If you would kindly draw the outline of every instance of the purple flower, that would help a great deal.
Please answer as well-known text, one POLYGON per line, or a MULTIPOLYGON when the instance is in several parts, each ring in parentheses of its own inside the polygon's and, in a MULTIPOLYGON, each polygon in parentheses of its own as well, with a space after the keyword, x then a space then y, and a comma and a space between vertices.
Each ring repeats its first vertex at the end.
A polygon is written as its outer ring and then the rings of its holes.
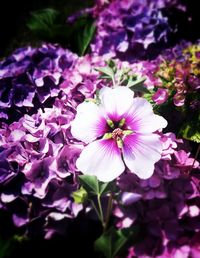
POLYGON ((85 174, 96 175, 100 181, 110 181, 118 177, 125 169, 124 162, 131 171, 143 179, 148 178, 153 174, 154 164, 161 158, 162 146, 159 135, 152 133, 167 126, 167 121, 163 118, 153 113, 151 105, 144 98, 133 98, 133 93, 130 89, 123 87, 117 87, 113 89, 106 87, 100 90, 99 98, 101 103, 99 105, 91 101, 80 104, 77 109, 77 114, 72 124, 71 132, 74 137, 88 144, 82 152, 76 163, 78 169, 85 174))
POLYGON ((165 89, 158 89, 154 95, 152 97, 153 101, 156 102, 157 106, 158 105, 165 103, 168 98, 168 94, 169 95, 167 90, 165 89))
POLYGON ((10 119, 9 122, 17 120, 24 114, 31 114, 36 113, 39 108, 54 102, 55 97, 57 97, 60 91, 59 85, 63 80, 63 72, 73 66, 74 62, 77 58, 77 56, 69 51, 62 48, 56 45, 44 44, 38 48, 33 48, 29 47, 16 50, 11 56, 0 62, 0 105, 1 107, 0 112, 1 118, 10 119), (11 112, 14 107, 15 112, 11 112))
POLYGON ((22 190, 23 194, 32 194, 37 197, 39 198, 43 198, 46 194, 48 185, 50 181, 54 178, 56 178, 55 168, 53 163, 54 159, 50 157, 46 158, 42 160, 35 161, 34 163, 27 163, 23 171, 26 177, 29 181, 24 185, 22 190))
POLYGON ((96 8, 94 8, 93 14, 96 18, 97 32, 95 38, 92 43, 91 46, 93 53, 97 53, 102 56, 102 55, 108 58, 116 57, 122 60, 127 60, 133 62, 134 60, 151 58, 158 54, 161 49, 166 46, 168 40, 168 36, 175 31, 171 26, 168 20, 168 13, 172 8, 172 12, 177 8, 178 10, 178 1, 170 1, 162 0, 158 1, 148 0, 114 0, 105 5, 97 3, 96 8))

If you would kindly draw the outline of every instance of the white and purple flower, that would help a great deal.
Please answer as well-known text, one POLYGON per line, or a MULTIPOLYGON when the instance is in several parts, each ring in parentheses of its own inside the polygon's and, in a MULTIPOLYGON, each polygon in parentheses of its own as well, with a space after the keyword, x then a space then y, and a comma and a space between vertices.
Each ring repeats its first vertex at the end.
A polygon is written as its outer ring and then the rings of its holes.
POLYGON ((72 123, 71 132, 74 137, 88 145, 84 148, 76 162, 76 166, 83 174, 94 175, 101 181, 107 182, 113 180, 123 173, 126 164, 128 169, 142 179, 147 179, 153 174, 154 168, 154 164, 161 158, 162 148, 162 144, 159 135, 154 132, 167 126, 167 122, 164 118, 153 113, 152 107, 148 101, 140 97, 133 98, 134 94, 129 88, 119 86, 113 89, 106 87, 100 90, 99 96, 100 104, 94 101, 86 101, 80 104, 77 109, 77 115, 72 123))

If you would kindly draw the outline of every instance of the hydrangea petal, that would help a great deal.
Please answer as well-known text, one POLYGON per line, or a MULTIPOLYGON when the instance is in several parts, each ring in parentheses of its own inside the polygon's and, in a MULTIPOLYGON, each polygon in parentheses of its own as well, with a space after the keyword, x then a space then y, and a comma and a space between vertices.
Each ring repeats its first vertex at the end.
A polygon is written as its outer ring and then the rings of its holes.
POLYGON ((118 148, 116 143, 111 139, 106 140, 102 139, 104 140, 98 140, 91 143, 83 149, 83 150, 81 154, 76 163, 78 169, 84 174, 93 175, 97 176, 97 177, 100 181, 107 182, 114 180, 116 178, 124 171, 125 167, 121 157, 121 153, 119 148, 118 148))

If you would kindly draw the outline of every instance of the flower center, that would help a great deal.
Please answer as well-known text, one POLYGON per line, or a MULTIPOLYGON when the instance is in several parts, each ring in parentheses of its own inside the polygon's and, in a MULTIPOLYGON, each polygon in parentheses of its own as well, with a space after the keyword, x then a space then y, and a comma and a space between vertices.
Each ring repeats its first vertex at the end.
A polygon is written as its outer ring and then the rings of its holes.
POLYGON ((103 137, 103 139, 114 139, 114 140, 117 144, 118 148, 122 148, 123 144, 123 139, 128 135, 132 134, 133 132, 134 131, 125 129, 125 119, 123 118, 118 122, 114 122, 108 118, 107 123, 108 124, 110 129, 109 130, 110 132, 105 133, 103 137))
POLYGON ((113 130, 112 134, 112 138, 117 141, 118 140, 123 137, 124 133, 123 135, 123 130, 119 128, 117 128, 113 130))

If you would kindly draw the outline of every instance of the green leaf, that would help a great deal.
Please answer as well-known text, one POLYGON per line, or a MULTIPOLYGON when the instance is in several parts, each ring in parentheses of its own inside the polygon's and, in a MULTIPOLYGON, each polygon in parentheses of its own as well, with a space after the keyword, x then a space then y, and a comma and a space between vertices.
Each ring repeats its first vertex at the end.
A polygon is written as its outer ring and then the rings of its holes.
POLYGON ((89 193, 87 194, 99 194, 99 184, 96 176, 85 175, 81 175, 80 177, 79 175, 79 180, 84 189, 89 193))
POLYGON ((112 69, 116 67, 116 64, 114 60, 113 59, 109 59, 111 60, 106 61, 107 65, 112 69))
POLYGON ((78 42, 79 52, 81 56, 83 56, 88 48, 89 45, 94 35, 96 27, 95 26, 93 20, 91 23, 91 21, 87 23, 86 23, 85 27, 83 29, 83 33, 79 33, 78 38, 78 42))
POLYGON ((111 228, 110 230, 99 237, 95 242, 95 246, 94 246, 96 251, 103 253, 106 258, 114 258, 120 250, 124 245, 133 232, 132 231, 128 229, 116 230, 115 228, 111 228))
POLYGON ((105 183, 101 182, 99 182, 99 194, 102 195, 107 193, 111 191, 113 192, 115 184, 113 180, 112 182, 105 183))
POLYGON ((13 258, 15 248, 19 245, 25 241, 29 240, 28 239, 26 236, 22 235, 15 235, 7 239, 4 239, 0 237, 0 258, 10 257, 12 256, 13 258))
POLYGON ((188 121, 188 122, 184 124, 180 130, 180 133, 182 137, 188 140, 195 141, 193 142, 200 143, 200 121, 188 121))
POLYGON ((113 72, 112 68, 108 67, 99 67, 94 69, 100 72, 104 75, 108 76, 109 77, 113 80, 114 78, 114 70, 113 72))
POLYGON ((9 255, 11 251, 12 241, 11 239, 7 240, 4 240, 0 238, 0 258, 3 258, 9 255))
POLYGON ((144 86, 144 81, 147 79, 143 77, 139 78, 138 78, 134 80, 130 79, 127 85, 130 89, 134 91, 138 91, 144 93, 150 93, 148 89, 144 86))
POLYGON ((75 203, 79 203, 77 204, 83 203, 85 202, 88 196, 87 192, 86 191, 82 186, 81 188, 76 191, 72 193, 72 197, 74 198, 75 203))
POLYGON ((59 15, 59 13, 57 10, 49 8, 45 9, 44 9, 36 11, 31 13, 31 17, 27 24, 28 28, 35 33, 40 34, 44 34, 44 36, 49 38, 54 37, 54 34, 57 33, 56 31, 58 24, 57 26, 56 21, 59 15))
POLYGON ((86 190, 88 194, 93 195, 98 195, 100 196, 110 191, 111 188, 113 183, 111 182, 105 183, 98 181, 97 177, 95 176, 85 175, 81 175, 80 177, 79 175, 79 180, 83 188, 86 190))

